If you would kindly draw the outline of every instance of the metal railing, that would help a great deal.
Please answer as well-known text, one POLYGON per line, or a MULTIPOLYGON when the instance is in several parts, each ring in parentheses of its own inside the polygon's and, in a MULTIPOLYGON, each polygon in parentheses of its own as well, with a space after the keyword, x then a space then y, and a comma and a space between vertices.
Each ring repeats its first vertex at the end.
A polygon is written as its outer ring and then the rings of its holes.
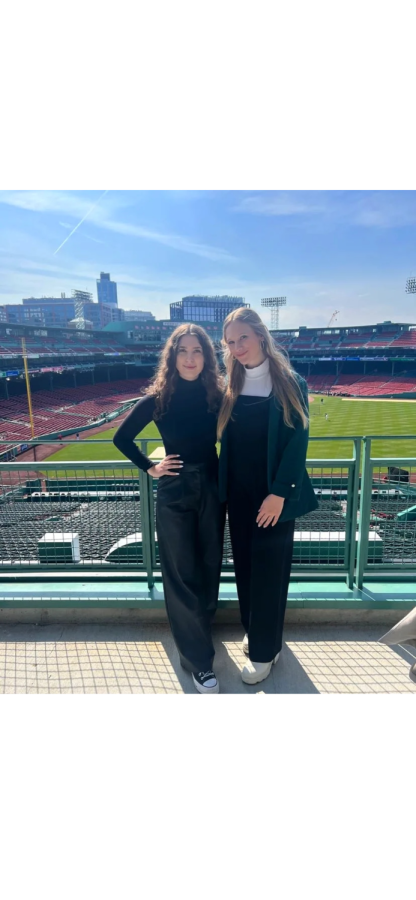
MULTIPOLYGON (((394 572, 405 578, 414 578, 416 574, 416 457, 372 457, 373 442, 380 439, 380 434, 363 437, 363 458, 359 513, 358 536, 358 550, 355 580, 357 587, 362 588, 365 575, 381 572, 394 572)), ((387 436, 395 440, 415 440, 415 436, 387 436)))
MULTIPOLYGON (((160 576, 155 510, 157 482, 124 460, 22 462, 0 463, 0 576, 50 571, 70 574, 79 570, 89 574, 123 572, 153 585, 160 576)), ((393 571, 407 574, 416 572, 416 518, 410 508, 416 506, 416 457, 376 459, 371 456, 371 439, 354 436, 343 439, 352 442, 351 458, 307 458, 307 468, 320 503, 319 509, 296 521, 292 576, 319 578, 335 574, 346 579, 349 586, 362 586, 365 575, 393 571), (393 476, 391 466, 406 470, 406 474, 393 476)), ((230 535, 226 524, 224 543, 223 580, 234 580, 230 535)), ((139 440, 142 451, 147 455, 160 439, 139 440)), ((99 440, 79 442, 80 450, 112 441, 99 440)), ((311 438, 311 443, 337 440, 329 437, 311 438)))

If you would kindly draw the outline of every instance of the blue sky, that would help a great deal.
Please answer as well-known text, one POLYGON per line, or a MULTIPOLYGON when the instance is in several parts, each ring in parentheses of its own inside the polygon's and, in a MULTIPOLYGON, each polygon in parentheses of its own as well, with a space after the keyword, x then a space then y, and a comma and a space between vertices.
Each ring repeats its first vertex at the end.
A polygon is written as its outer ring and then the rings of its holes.
POLYGON ((0 303, 19 303, 23 297, 68 294, 75 288, 91 290, 96 300, 96 279, 101 271, 107 271, 118 284, 119 306, 151 310, 159 318, 169 316, 169 303, 191 293, 241 295, 260 312, 260 298, 286 294, 287 306, 281 313, 281 327, 326 325, 335 309, 339 309, 338 324, 365 324, 387 319, 416 322, 416 295, 405 294, 405 279, 416 272, 416 191, 107 191, 0 191, 0 303), (83 217, 83 223, 71 234, 83 217))

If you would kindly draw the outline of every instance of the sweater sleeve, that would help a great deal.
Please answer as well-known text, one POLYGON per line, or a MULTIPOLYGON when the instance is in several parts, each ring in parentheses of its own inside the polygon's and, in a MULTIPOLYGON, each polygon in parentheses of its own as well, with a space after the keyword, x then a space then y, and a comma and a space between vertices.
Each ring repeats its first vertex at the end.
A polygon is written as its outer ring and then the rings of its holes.
MULTIPOLYGON (((283 452, 275 478, 273 482, 271 492, 276 495, 285 499, 295 499, 299 497, 300 491, 305 470, 309 433, 309 429, 305 428, 300 418, 297 418, 294 428, 289 428, 290 434, 288 442, 283 452)), ((308 388, 304 379, 299 378, 299 387, 302 395, 303 405, 306 413, 309 413, 308 388)))
POLYGON ((155 464, 155 463, 143 454, 134 442, 134 438, 153 420, 153 415, 155 407, 155 401, 153 395, 146 395, 139 400, 128 415, 124 420, 113 437, 113 443, 132 463, 145 472, 155 464))

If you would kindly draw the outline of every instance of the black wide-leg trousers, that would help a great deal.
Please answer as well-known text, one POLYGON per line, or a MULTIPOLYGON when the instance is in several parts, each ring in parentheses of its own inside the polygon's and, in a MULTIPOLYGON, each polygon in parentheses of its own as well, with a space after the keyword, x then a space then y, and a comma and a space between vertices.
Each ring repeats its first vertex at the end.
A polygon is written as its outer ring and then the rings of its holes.
POLYGON ((278 522, 275 526, 259 527, 255 522, 262 502, 267 494, 267 489, 262 492, 241 489, 241 483, 238 488, 231 490, 228 503, 229 524, 242 626, 248 635, 250 659, 256 662, 270 662, 282 648, 282 638, 293 551, 293 545, 295 521, 278 522))
POLYGON ((158 481, 156 512, 158 545, 167 613, 173 635, 183 666, 190 671, 203 672, 212 669, 214 653, 211 631, 211 623, 217 607, 223 548, 225 505, 219 502, 217 470, 211 471, 203 464, 184 464, 179 476, 164 476, 158 481))

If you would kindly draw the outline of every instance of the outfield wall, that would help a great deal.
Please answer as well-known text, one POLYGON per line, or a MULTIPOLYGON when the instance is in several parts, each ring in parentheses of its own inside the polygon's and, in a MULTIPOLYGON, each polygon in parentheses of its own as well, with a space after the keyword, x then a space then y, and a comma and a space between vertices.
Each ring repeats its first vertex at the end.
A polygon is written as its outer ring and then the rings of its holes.
POLYGON ((383 399, 406 400, 416 400, 416 392, 406 392, 408 393, 394 394, 386 394, 378 395, 374 398, 364 398, 360 397, 360 399, 383 399))
POLYGON ((366 401, 381 400, 416 400, 416 392, 411 392, 395 394, 381 394, 364 396, 360 394, 350 393, 351 394, 343 393, 344 394, 333 393, 313 388, 309 388, 308 391, 310 395, 327 396, 336 398, 338 397, 342 399, 354 399, 366 401))

